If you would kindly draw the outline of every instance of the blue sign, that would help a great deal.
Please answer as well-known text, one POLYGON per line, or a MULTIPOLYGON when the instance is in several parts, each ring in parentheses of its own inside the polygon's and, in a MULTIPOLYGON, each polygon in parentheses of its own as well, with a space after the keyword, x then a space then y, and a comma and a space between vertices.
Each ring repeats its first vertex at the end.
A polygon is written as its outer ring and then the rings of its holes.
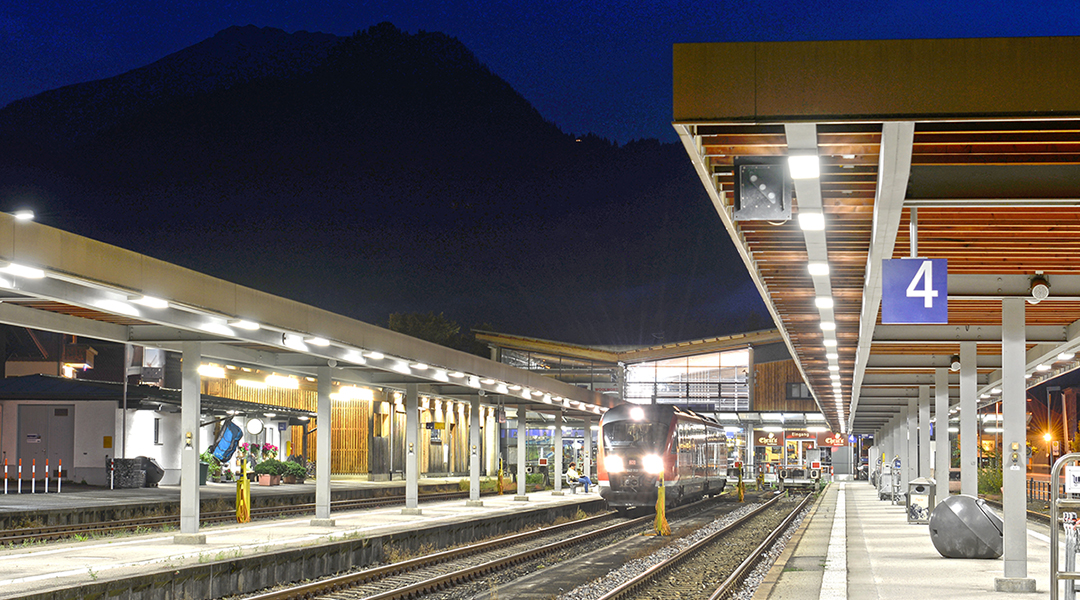
POLYGON ((909 258, 883 260, 882 281, 882 299, 881 303, 883 324, 947 324, 948 318, 947 259, 933 259, 909 258))

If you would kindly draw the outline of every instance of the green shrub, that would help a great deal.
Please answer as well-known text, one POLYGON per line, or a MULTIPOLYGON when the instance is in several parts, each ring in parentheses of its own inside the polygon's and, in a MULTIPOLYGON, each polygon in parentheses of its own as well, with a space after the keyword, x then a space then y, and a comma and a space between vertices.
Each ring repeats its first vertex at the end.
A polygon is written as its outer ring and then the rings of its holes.
POLYGON ((284 474, 286 467, 284 463, 276 459, 267 459, 256 464, 253 470, 255 474, 280 475, 284 474))
POLYGON ((284 463, 284 476, 290 476, 302 479, 306 477, 306 471, 305 467, 296 462, 288 461, 284 463))
POLYGON ((993 466, 978 469, 978 490, 980 494, 1000 495, 1003 482, 1003 474, 1000 466, 992 465, 993 466))
POLYGON ((540 485, 544 483, 544 478, 543 474, 539 473, 535 473, 531 474, 526 474, 526 485, 540 485))

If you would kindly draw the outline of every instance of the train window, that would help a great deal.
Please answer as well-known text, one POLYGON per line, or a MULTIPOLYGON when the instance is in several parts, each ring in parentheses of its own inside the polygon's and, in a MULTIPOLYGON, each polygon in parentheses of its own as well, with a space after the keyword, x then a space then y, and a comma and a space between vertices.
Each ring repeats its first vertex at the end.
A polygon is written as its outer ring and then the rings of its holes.
POLYGON ((666 427, 658 423, 618 421, 605 424, 603 430, 605 447, 609 448, 615 446, 632 446, 654 448, 663 443, 666 433, 666 427))

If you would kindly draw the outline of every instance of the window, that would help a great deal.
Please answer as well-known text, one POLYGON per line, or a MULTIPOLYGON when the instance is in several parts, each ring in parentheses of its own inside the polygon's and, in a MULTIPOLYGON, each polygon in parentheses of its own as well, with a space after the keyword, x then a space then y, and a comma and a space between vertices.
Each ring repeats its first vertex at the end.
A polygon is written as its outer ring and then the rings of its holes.
POLYGON ((795 383, 787 383, 787 399, 813 399, 809 388, 805 383, 797 382, 795 383))
POLYGON ((161 438, 161 418, 154 418, 153 437, 153 441, 154 445, 163 445, 161 438))

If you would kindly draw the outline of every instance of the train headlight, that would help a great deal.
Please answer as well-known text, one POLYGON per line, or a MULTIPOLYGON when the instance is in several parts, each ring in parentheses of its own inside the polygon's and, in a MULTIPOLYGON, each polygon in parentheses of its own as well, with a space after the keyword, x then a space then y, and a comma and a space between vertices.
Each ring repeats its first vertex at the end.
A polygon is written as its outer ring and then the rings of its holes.
POLYGON ((654 455, 645 455, 642 460, 643 467, 646 472, 652 474, 658 474, 662 472, 664 467, 663 460, 660 456, 654 455))
POLYGON ((625 469, 624 463, 622 457, 617 455, 609 455, 604 457, 604 464, 605 468, 608 473, 619 473, 624 471, 625 469))

